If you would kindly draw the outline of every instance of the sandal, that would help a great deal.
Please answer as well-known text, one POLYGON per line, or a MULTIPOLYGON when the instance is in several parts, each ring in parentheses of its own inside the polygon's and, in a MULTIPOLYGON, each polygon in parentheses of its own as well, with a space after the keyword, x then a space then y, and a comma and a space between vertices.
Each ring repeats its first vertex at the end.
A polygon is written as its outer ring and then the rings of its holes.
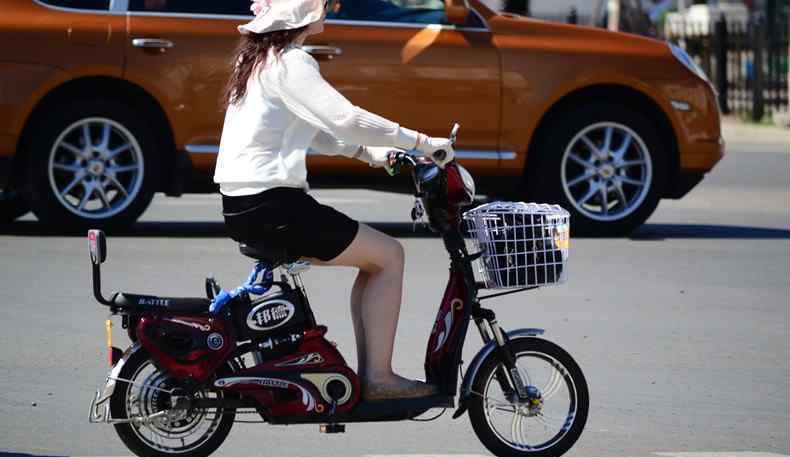
POLYGON ((391 384, 381 384, 363 383, 362 388, 362 397, 364 401, 369 402, 382 401, 400 399, 407 399, 427 397, 435 395, 439 393, 438 387, 419 381, 406 380, 408 381, 391 384))

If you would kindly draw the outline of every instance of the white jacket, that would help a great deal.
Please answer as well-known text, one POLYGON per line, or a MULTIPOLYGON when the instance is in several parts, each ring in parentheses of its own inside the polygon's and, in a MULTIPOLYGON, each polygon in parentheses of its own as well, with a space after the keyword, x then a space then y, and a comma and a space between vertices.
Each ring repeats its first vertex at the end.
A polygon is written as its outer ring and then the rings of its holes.
POLYGON ((355 106, 322 78, 318 64, 308 53, 291 45, 278 57, 271 51, 260 71, 254 70, 247 84, 246 97, 236 105, 231 105, 226 112, 214 178, 222 194, 230 196, 249 195, 275 187, 294 187, 307 189, 305 157, 308 149, 330 155, 354 156, 360 145, 394 147, 411 150, 417 141, 417 132, 403 128, 393 122, 355 106))

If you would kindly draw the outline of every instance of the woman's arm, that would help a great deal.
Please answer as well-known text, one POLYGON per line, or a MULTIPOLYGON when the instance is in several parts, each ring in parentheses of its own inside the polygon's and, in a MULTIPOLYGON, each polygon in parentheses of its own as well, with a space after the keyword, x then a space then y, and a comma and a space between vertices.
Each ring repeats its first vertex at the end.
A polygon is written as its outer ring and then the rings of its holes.
POLYGON ((367 163, 372 167, 382 167, 387 163, 388 154, 394 149, 390 147, 370 147, 346 144, 342 141, 323 131, 320 129, 311 144, 311 149, 315 150, 320 153, 328 155, 341 155, 349 158, 353 158, 367 163))
POLYGON ((414 149, 418 142, 418 132, 401 127, 396 123, 362 109, 353 104, 324 80, 319 71, 317 62, 308 54, 300 49, 290 49, 281 55, 280 69, 276 82, 276 90, 285 104, 294 114, 348 145, 371 145, 414 149))
POLYGON ((311 143, 310 148, 322 154, 329 155, 339 155, 351 158, 353 158, 361 146, 353 144, 348 144, 334 137, 328 133, 320 129, 311 143))

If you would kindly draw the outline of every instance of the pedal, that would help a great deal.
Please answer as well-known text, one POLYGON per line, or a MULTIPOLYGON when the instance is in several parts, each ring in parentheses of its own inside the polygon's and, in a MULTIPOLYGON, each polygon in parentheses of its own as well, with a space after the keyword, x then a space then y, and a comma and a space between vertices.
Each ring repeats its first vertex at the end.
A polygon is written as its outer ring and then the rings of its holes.
POLYGON ((323 433, 330 434, 345 433, 346 429, 345 428, 345 424, 321 424, 319 428, 320 432, 323 433))

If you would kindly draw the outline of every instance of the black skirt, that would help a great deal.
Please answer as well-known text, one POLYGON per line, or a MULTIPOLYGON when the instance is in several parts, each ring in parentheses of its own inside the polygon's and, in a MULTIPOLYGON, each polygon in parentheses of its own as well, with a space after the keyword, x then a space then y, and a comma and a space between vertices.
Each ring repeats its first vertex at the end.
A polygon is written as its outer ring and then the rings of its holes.
POLYGON ((222 195, 223 214, 227 230, 234 240, 252 245, 260 245, 285 249, 289 258, 311 257, 324 261, 329 261, 335 258, 348 248, 358 232, 359 223, 333 208, 319 203, 304 191, 296 188, 277 187, 254 195, 233 197, 222 195))

